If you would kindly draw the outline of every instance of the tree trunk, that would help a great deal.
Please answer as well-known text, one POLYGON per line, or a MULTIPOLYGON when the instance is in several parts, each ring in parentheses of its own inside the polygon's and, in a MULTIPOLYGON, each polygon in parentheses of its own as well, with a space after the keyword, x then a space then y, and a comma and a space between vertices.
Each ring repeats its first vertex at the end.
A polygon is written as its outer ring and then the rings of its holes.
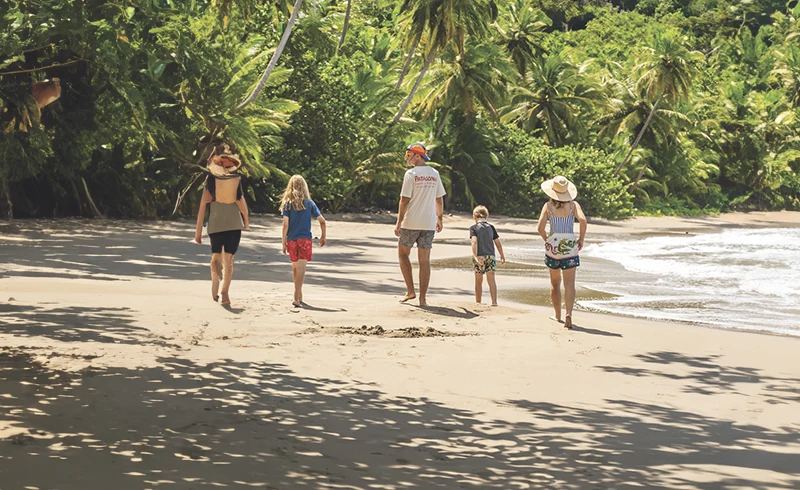
POLYGON ((83 185, 85 193, 91 208, 96 218, 98 217, 103 218, 105 217, 99 210, 95 204, 90 194, 87 183, 83 177, 81 177, 81 181, 83 185))
POLYGON ((631 157, 633 152, 638 145, 644 133, 649 125, 656 110, 663 97, 663 92, 657 99, 648 115, 642 128, 638 134, 631 148, 623 161, 617 168, 614 173, 614 176, 616 176, 620 173, 622 169, 628 162, 631 157))
POLYGON ((412 46, 404 64, 399 78, 396 84, 395 88, 399 89, 406 75, 414 55, 420 39, 416 39, 412 45, 412 46))
POLYGON ((630 187, 632 189, 636 187, 636 186, 643 176, 643 175, 648 167, 648 163, 645 163, 640 171, 638 175, 630 187))
POLYGON ((435 49, 431 48, 416 82, 414 86, 398 112, 390 126, 395 126, 409 106, 413 97, 418 89, 425 74, 429 66, 435 57, 436 53, 435 49))
POLYGON ((446 125, 446 122, 452 109, 452 106, 448 106, 448 107, 442 119, 436 133, 435 138, 437 140, 439 139, 446 125))
POLYGON ((236 109, 240 110, 253 102, 260 94, 263 90, 270 75, 276 65, 279 58, 287 43, 295 22, 296 22, 303 0, 296 0, 290 17, 279 44, 274 54, 257 85, 249 96, 243 102, 238 105, 236 109))
POLYGON ((2 180, 3 188, 3 192, 6 198, 8 208, 7 213, 8 220, 13 219, 13 205, 7 179, 3 178, 2 180))
POLYGON ((342 33, 336 51, 336 55, 338 55, 344 43, 349 24, 350 19, 351 7, 352 0, 348 0, 345 15, 342 33))

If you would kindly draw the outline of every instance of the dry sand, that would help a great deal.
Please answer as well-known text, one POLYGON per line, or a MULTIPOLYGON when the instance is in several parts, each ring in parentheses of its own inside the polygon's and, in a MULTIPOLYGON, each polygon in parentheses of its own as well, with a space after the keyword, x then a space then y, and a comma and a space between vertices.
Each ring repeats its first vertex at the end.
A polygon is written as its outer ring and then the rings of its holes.
MULTIPOLYGON (((571 332, 548 320, 551 308, 502 302, 497 309, 473 304, 471 273, 454 270, 434 270, 428 309, 397 303, 403 292, 390 216, 342 217, 329 221, 329 246, 316 250, 305 290, 307 309, 291 309, 290 265, 280 253, 279 220, 271 217, 255 218, 238 254, 230 309, 210 301, 207 246, 190 243, 194 226, 189 222, 20 221, 0 224, 0 489, 73 489, 332 488, 338 489, 519 488, 604 489, 637 488, 800 488, 800 340, 578 312, 571 332)), ((789 226, 800 222, 797 213, 755 213, 695 219, 648 218, 619 223, 592 222, 589 238, 619 234, 703 232, 729 226, 789 226)), ((432 251, 435 259, 468 256, 467 217, 450 216, 432 251)), ((503 239, 536 239, 534 222, 501 218, 493 220, 503 239)), ((544 270, 498 275, 499 288, 545 286, 544 270)))

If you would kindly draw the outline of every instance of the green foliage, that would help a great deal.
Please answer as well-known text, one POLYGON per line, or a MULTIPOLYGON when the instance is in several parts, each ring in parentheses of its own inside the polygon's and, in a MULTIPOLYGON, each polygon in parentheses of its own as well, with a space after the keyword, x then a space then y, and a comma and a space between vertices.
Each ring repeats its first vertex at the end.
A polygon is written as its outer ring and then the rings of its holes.
POLYGON ((38 0, 34 2, 4 2, 0 20, 0 215, 32 216, 91 215, 154 217, 195 212, 204 164, 213 140, 223 138, 236 145, 245 163, 245 190, 254 211, 274 212, 288 174, 303 173, 315 198, 328 212, 377 206, 394 208, 404 169, 401 150, 411 141, 426 141, 449 189, 448 206, 464 210, 480 202, 497 212, 536 217, 543 199, 538 183, 561 172, 579 185, 581 202, 590 216, 625 217, 634 213, 691 214, 731 209, 800 209, 800 8, 795 1, 776 0, 560 1, 553 0, 352 2, 347 35, 342 38, 347 1, 307 2, 264 92, 242 111, 236 108, 251 91, 275 51, 294 2, 128 0, 38 0), (61 80, 61 98, 44 108, 38 105, 30 84, 57 77, 61 80))

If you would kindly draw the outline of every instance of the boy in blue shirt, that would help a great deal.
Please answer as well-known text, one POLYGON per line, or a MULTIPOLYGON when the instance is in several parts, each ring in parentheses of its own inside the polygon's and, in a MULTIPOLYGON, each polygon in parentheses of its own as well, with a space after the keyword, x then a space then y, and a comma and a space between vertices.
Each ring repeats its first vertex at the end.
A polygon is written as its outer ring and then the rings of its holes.
POLYGON ((480 304, 482 299, 482 292, 483 276, 486 276, 490 291, 492 306, 497 306, 497 288, 495 278, 496 263, 495 254, 495 245, 500 254, 501 263, 505 262, 504 252, 496 230, 488 221, 488 209, 484 206, 477 206, 472 213, 476 224, 470 227, 470 236, 472 244, 473 263, 475 274, 475 295, 476 303, 480 304))

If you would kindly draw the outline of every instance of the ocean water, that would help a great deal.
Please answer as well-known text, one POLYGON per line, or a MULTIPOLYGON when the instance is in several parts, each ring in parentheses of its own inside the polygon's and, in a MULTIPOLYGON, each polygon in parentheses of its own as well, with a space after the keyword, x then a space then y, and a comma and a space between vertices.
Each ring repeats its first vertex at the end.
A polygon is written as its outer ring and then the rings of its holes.
POLYGON ((587 245, 580 255, 589 259, 596 258, 616 262, 626 272, 618 274, 579 273, 578 284, 619 296, 615 299, 578 302, 581 306, 595 310, 641 317, 689 322, 723 328, 755 330, 800 336, 800 228, 769 228, 765 229, 730 229, 718 233, 675 235, 624 239, 587 245))

